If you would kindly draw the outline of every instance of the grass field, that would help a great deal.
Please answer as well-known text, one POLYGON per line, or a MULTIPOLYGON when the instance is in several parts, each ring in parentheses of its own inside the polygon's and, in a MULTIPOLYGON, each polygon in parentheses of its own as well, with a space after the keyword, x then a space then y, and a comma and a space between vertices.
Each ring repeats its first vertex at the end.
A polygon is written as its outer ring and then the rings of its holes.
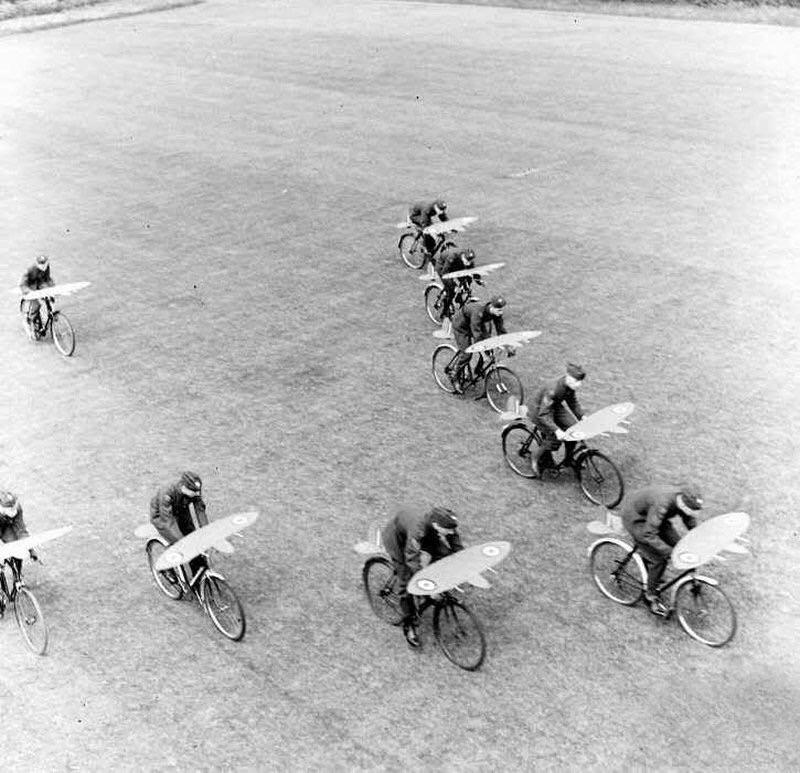
POLYGON ((396 2, 242 2, 236 0, 0 40, 0 67, 19 76, 0 82, 5 247, 0 264, 9 289, 38 250, 49 251, 57 281, 92 280, 90 289, 62 304, 79 333, 73 360, 24 339, 11 295, 0 311, 0 349, 6 351, 0 481, 20 493, 33 531, 72 522, 75 533, 43 552, 46 565, 30 572, 52 626, 52 653, 39 661, 27 656, 11 620, 0 623, 6 763, 21 769, 620 769, 796 769, 798 634, 798 324, 798 33, 792 29, 564 14, 396 2), (589 409, 625 399, 638 404, 630 435, 601 442, 633 485, 692 476, 704 485, 710 514, 744 508, 752 517, 753 557, 712 567, 739 609, 740 634, 724 651, 708 650, 642 610, 616 607, 597 594, 586 571, 587 521, 598 516, 571 481, 537 484, 514 477, 499 454, 500 423, 486 405, 445 397, 430 379, 431 327, 424 317, 421 282, 396 258, 396 228, 408 201, 427 196, 445 196, 453 213, 480 216, 468 237, 481 259, 508 262, 486 285, 509 296, 508 325, 545 331, 512 362, 531 388, 574 358, 590 371, 582 399, 589 409), (359 586, 361 561, 351 548, 401 500, 448 504, 464 516, 466 542, 507 538, 515 546, 492 589, 468 594, 489 631, 489 658, 478 674, 460 673, 436 651, 428 629, 419 655, 372 617, 359 586), (186 465, 203 474, 211 517, 255 506, 263 513, 234 556, 217 560, 246 605, 250 630, 240 645, 224 641, 193 606, 158 596, 133 530, 145 520, 150 493, 186 465))

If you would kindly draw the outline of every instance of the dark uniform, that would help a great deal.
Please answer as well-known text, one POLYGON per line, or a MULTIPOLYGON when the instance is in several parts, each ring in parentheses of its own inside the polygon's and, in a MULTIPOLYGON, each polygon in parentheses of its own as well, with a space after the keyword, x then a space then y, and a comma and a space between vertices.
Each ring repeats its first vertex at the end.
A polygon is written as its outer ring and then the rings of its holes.
MULTIPOLYGON (((560 443, 556 436, 556 429, 566 430, 585 416, 575 391, 566 384, 565 376, 540 388, 528 404, 528 417, 536 423, 542 433, 543 443, 535 450, 533 462, 538 465, 540 458, 545 454, 558 450, 560 443)), ((574 441, 565 441, 566 460, 571 461, 576 445, 574 441)))
MULTIPOLYGON (((23 295, 30 292, 53 286, 54 282, 51 275, 49 262, 45 269, 41 269, 36 263, 28 269, 23 276, 20 282, 20 289, 23 295)), ((41 304, 38 299, 27 301, 27 318, 29 322, 34 322, 39 320, 39 312, 41 304)))
MULTIPOLYGON (((418 226, 421 230, 426 228, 436 221, 448 221, 447 213, 443 211, 437 212, 437 208, 442 209, 442 202, 435 201, 433 202, 419 202, 411 205, 409 212, 409 218, 411 222, 418 226)), ((434 254, 436 247, 436 239, 432 236, 427 234, 423 234, 423 245, 430 255, 434 254)))
POLYGON ((399 509, 395 515, 383 529, 381 535, 382 542, 393 563, 398 579, 398 588, 401 607, 407 621, 415 618, 414 606, 407 591, 407 583, 421 567, 421 551, 429 553, 432 562, 463 549, 460 537, 457 533, 441 537, 433 526, 434 510, 426 511, 419 507, 404 506, 399 509))
POLYGON ((492 324, 497 335, 505 334, 506 330, 502 315, 494 315, 489 312, 489 307, 499 299, 493 299, 487 303, 471 302, 466 304, 455 315, 453 319, 453 332, 458 350, 458 355, 452 367, 453 376, 458 377, 465 365, 469 362, 471 355, 465 351, 471 344, 492 337, 492 324))
MULTIPOLYGON (((201 497, 190 497, 181 492, 181 482, 172 485, 159 488, 150 503, 150 518, 153 525, 159 533, 168 543, 172 544, 196 529, 208 524, 206 513, 205 504, 201 497)), ((193 578, 199 569, 207 565, 206 559, 202 556, 198 556, 188 563, 191 569, 189 580, 193 578)))
POLYGON ((683 491, 675 487, 653 485, 639 490, 626 497, 621 510, 621 517, 625 527, 634 539, 636 547, 648 564, 648 590, 652 595, 667 565, 673 546, 680 540, 680 535, 669 520, 679 515, 687 529, 692 530, 697 524, 696 519, 678 508, 677 498, 683 491))
MULTIPOLYGON (((435 268, 440 278, 449 273, 473 267, 474 251, 450 247, 441 251, 437 257, 435 268)), ((465 277, 457 280, 441 278, 445 294, 443 316, 450 318, 454 311, 452 303, 456 292, 457 285, 461 282, 467 289, 471 285, 472 277, 465 277)))
MULTIPOLYGON (((30 536, 24 521, 22 505, 17 502, 15 512, 12 516, 0 512, 0 540, 4 543, 13 542, 30 536)), ((23 565, 21 559, 12 558, 18 569, 23 565)), ((35 557, 33 550, 30 554, 35 557)))

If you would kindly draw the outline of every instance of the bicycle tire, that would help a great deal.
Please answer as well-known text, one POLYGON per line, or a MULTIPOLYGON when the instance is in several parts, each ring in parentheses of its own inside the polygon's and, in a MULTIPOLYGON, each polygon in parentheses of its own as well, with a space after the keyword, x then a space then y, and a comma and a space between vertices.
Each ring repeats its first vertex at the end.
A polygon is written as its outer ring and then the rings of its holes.
POLYGON ((39 604, 33 593, 27 588, 23 586, 18 588, 14 597, 14 609, 16 621, 27 647, 36 655, 44 655, 47 649, 49 638, 48 630, 39 604))
POLYGON ((513 397, 517 399, 518 404, 522 404, 524 397, 524 389, 518 376, 507 366, 500 365, 489 368, 484 377, 484 381, 486 396, 489 403, 496 412, 501 413, 507 409, 509 398, 513 397))
POLYGON ((593 579, 597 587, 603 595, 615 602, 627 606, 633 606, 642 598, 648 578, 643 574, 641 565, 632 556, 628 557, 632 549, 628 546, 624 547, 612 540, 600 540, 593 548, 590 555, 590 567, 593 579))
POLYGON ((610 509, 616 507, 622 499, 624 494, 624 484, 621 473, 617 467, 605 454, 592 449, 581 455, 576 466, 576 470, 582 492, 588 500, 595 504, 604 506, 610 509))
POLYGON ((149 567, 154 580, 159 588, 165 595, 173 600, 180 600, 184 594, 184 590, 182 585, 178 579, 176 569, 171 569, 163 571, 157 571, 155 568, 155 563, 161 555, 167 548, 160 540, 154 539, 150 539, 145 548, 149 567))
POLYGON ((449 366, 452 362, 457 353, 456 346, 446 343, 438 345, 432 354, 432 373, 437 386, 444 391, 450 394, 456 393, 451 379, 445 371, 445 368, 449 366))
POLYGON ((536 477, 532 468, 532 458, 531 447, 536 445, 534 434, 530 428, 523 422, 513 422, 504 428, 501 435, 503 455, 507 465, 518 475, 525 478, 532 479, 536 477))
POLYGON ((424 294, 425 307, 428 318, 435 324, 440 325, 443 319, 444 291, 438 284, 431 284, 426 287, 424 294))
POLYGON ((434 612, 433 623, 434 636, 443 653, 453 663, 466 671, 475 671, 483 664, 486 654, 486 641, 482 626, 476 616, 461 602, 451 599, 447 599, 437 605, 434 612))
POLYGON ((74 330, 65 314, 59 311, 53 312, 50 324, 54 344, 57 350, 65 357, 70 357, 74 353, 76 341, 74 330))
POLYGON ((240 641, 244 636, 246 629, 246 620, 243 608, 237 596, 224 577, 214 572, 205 571, 201 580, 200 595, 203 605, 215 628, 227 638, 233 641, 240 641))
POLYGON ((722 647, 732 639, 736 632, 737 622, 735 610, 731 601, 720 587, 698 577, 694 577, 678 587, 675 593, 674 608, 678 623, 690 637, 701 643, 714 648, 722 647), (713 626, 707 623, 713 619, 713 626))
POLYGON ((402 236, 399 241, 398 247, 401 259, 409 268, 418 270, 422 268, 425 263, 426 255, 422 243, 421 234, 407 233, 402 236))
POLYGON ((396 576, 393 565, 389 559, 383 556, 373 556, 366 561, 362 570, 362 579, 366 595, 371 608, 377 617, 384 622, 394 626, 400 625, 405 617, 401 609, 396 586, 396 576))

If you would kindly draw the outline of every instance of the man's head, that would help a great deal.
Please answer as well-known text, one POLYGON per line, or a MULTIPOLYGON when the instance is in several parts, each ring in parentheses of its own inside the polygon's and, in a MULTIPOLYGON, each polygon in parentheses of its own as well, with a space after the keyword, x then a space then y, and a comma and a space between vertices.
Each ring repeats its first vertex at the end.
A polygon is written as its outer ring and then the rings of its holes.
POLYGON ((566 370, 565 381, 568 387, 574 390, 580 389, 586 376, 585 370, 579 365, 572 363, 568 363, 566 370))
POLYGON ((41 254, 37 256, 35 263, 37 267, 40 271, 45 271, 49 266, 49 260, 48 256, 44 254, 41 254))
POLYGON ((190 498, 197 498, 201 496, 202 490, 202 482, 200 476, 190 471, 186 471, 182 473, 180 480, 180 490, 183 495, 190 498))
POLYGON ((437 506, 432 509, 430 513, 431 524, 440 536, 448 536, 456 533, 458 526, 458 520, 454 512, 447 508, 437 506))
POLYGON ((0 491, 0 516, 11 518, 15 517, 18 511, 18 501, 15 495, 8 491, 0 491))
POLYGON ((690 483, 682 486, 680 492, 676 498, 676 503, 679 509, 684 513, 688 515, 695 515, 703 508, 703 499, 701 490, 696 484, 690 483))
POLYGON ((437 214, 441 214, 445 212, 447 208, 446 202, 441 199, 437 199, 433 205, 435 210, 437 214))
POLYGON ((502 296, 495 296, 487 303, 487 310, 492 316, 499 317, 503 315, 506 302, 502 296))
POLYGON ((461 259, 463 263, 466 267, 473 267, 475 259, 475 254, 474 250, 470 248, 467 248, 461 251, 461 259))

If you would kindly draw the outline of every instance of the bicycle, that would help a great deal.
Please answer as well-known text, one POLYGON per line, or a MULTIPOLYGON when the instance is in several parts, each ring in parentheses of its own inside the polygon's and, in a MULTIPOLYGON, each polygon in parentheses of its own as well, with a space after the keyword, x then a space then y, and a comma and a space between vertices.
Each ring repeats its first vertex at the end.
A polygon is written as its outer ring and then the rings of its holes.
MULTIPOLYGON (((546 452, 539 457, 538 465, 541 475, 557 478, 564 469, 570 468, 577 477, 581 490, 590 502, 610 508, 616 507, 624 496, 624 484, 621 473, 613 461, 601 452, 588 446, 584 441, 578 441, 571 461, 567 460, 563 444, 557 453, 562 453, 561 458, 557 462, 552 452, 546 452)), ((503 427, 501 438, 504 459, 510 468, 521 477, 532 479, 537 477, 532 468, 532 445, 541 445, 544 441, 541 429, 530 421, 518 419, 503 427)))
MULTIPOLYGON (((692 639, 711 647, 722 647, 734 637, 737 625, 736 613, 732 603, 714 578, 699 574, 696 566, 686 569, 670 580, 660 582, 655 591, 660 598, 671 587, 665 615, 665 620, 674 613, 681 627, 692 639)), ((642 598, 647 587, 648 574, 646 566, 636 547, 621 537, 606 536, 595 541, 588 549, 588 553, 593 580, 602 594, 613 601, 626 606, 633 606, 642 598)))
POLYGON ((26 645, 34 654, 42 656, 46 653, 49 638, 48 629, 39 604, 33 592, 26 586, 22 576, 21 559, 9 558, 4 561, 0 570, 0 617, 4 615, 5 610, 9 605, 13 606, 16 621, 26 645), (9 569, 12 576, 7 577, 9 569))
MULTIPOLYGON (((424 596, 420 602, 416 596, 411 596, 418 616, 429 608, 433 608, 433 631, 435 640, 447 659, 457 666, 468 671, 475 671, 483 664, 486 654, 486 640, 482 625, 473 612, 449 590, 437 596, 424 596)), ((404 616, 400 608, 397 576, 391 560, 383 555, 374 555, 366 561, 362 570, 362 580, 370 606, 378 618, 391 625, 400 626, 404 616)))
MULTIPOLYGON (((434 323, 439 325, 443 322, 446 297, 445 287, 440 280, 434 280, 425 288, 424 299, 427 316, 434 323)), ((462 279, 457 282, 451 305, 450 318, 469 301, 475 299, 471 294, 471 281, 462 279)))
POLYGON ((169 546, 161 536, 150 538, 145 547, 149 567, 158 588, 170 599, 178 601, 191 590, 211 620, 216 629, 226 637, 234 641, 240 641, 245 634, 246 622, 244 611, 238 598, 222 574, 212 569, 208 563, 208 553, 200 553, 206 560, 206 566, 201 567, 189 581, 184 566, 159 571, 155 569, 155 565, 160 556, 169 546))
POLYGON ((455 247, 455 242, 443 233, 437 236, 434 250, 429 254, 425 248, 423 239, 424 231, 413 224, 408 224, 409 230, 401 236, 398 242, 398 249, 402 260, 409 268, 420 270, 424 267, 427 261, 434 265, 437 256, 444 248, 455 247))
POLYGON ((486 360, 480 351, 473 352, 478 358, 473 368, 473 357, 462 369, 458 379, 461 383, 454 383, 452 369, 459 352, 455 345, 448 343, 443 343, 434 350, 432 357, 432 369, 433 377, 438 387, 449 394, 454 394, 459 391, 463 393, 475 386, 482 385, 481 393, 474 399, 481 399, 485 396, 493 409, 499 413, 504 411, 509 399, 513 397, 522 402, 524 395, 523 386, 518 376, 507 366, 497 363, 496 348, 485 349, 486 360))
POLYGON ((49 333, 56 348, 63 356, 68 357, 74 353, 76 340, 74 330, 66 315, 61 311, 54 309, 55 298, 43 296, 40 300, 39 314, 31 322, 28 318, 28 306, 31 300, 24 298, 20 301, 20 311, 23 316, 23 323, 26 333, 31 341, 36 341, 46 338, 49 333))

